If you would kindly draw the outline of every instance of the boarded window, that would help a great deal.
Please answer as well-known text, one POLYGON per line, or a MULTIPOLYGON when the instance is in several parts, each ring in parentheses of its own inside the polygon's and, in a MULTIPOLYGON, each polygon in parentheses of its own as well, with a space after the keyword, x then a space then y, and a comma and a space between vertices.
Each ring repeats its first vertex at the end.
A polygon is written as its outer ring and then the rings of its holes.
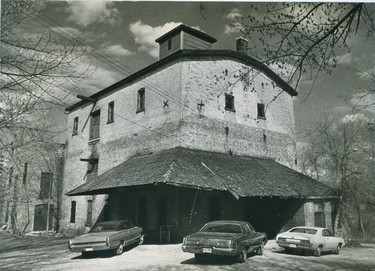
POLYGON ((137 95, 137 113, 145 110, 145 88, 141 88, 143 89, 139 89, 137 95))
POLYGON ((113 101, 109 103, 108 106, 108 119, 107 123, 111 123, 114 122, 114 103, 113 101))
POLYGON ((78 133, 78 124, 79 118, 77 117, 75 117, 73 123, 73 130, 72 135, 77 135, 78 133))
POLYGON ((28 167, 28 163, 26 163, 28 162, 24 163, 24 167, 23 178, 23 182, 22 180, 23 185, 26 185, 27 179, 28 167))
POLYGON ((89 227, 92 226, 92 207, 93 203, 92 200, 88 200, 87 203, 87 216, 86 225, 84 225, 89 227))
POLYGON ((89 182, 95 177, 97 176, 98 172, 98 166, 99 160, 97 159, 90 159, 90 161, 88 163, 88 167, 86 177, 86 181, 89 182))
POLYGON ((76 201, 71 201, 70 219, 70 223, 75 223, 76 215, 76 201))
POLYGON ((51 195, 52 189, 52 173, 48 172, 44 172, 41 174, 40 191, 39 198, 42 199, 47 199, 52 198, 52 193, 51 195))
POLYGON ((100 134, 100 110, 97 110, 91 114, 90 127, 90 132, 89 139, 91 140, 98 139, 100 134))
POLYGON ((265 116, 265 108, 264 104, 260 103, 258 103, 257 106, 257 117, 263 119, 267 118, 265 116))
POLYGON ((234 96, 229 94, 225 94, 225 109, 229 111, 235 111, 234 104, 234 96))
POLYGON ((315 223, 314 223, 316 227, 326 227, 325 222, 325 215, 323 211, 319 211, 314 213, 314 219, 315 223))

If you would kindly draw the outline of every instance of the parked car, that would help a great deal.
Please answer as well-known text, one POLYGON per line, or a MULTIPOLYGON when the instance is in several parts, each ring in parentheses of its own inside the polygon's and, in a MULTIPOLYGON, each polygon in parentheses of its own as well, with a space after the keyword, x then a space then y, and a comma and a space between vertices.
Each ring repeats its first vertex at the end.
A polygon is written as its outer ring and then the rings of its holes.
POLYGON ((140 245, 144 242, 144 238, 143 229, 140 227, 134 226, 130 221, 126 220, 117 220, 115 221, 111 221, 101 222, 94 225, 88 233, 79 236, 73 239, 69 240, 68 246, 70 251, 75 252, 80 252, 84 255, 94 251, 113 250, 117 255, 121 255, 125 246, 137 243, 140 245))
POLYGON ((265 233, 257 232, 250 223, 242 221, 230 221, 223 220, 219 221, 214 221, 206 224, 197 232, 183 238, 182 250, 185 252, 194 253, 196 261, 200 262, 210 255, 236 256, 240 262, 245 262, 247 258, 248 253, 255 252, 261 256, 263 253, 263 248, 267 241, 267 237, 265 233))
POLYGON ((311 227, 301 226, 299 227, 295 227, 283 233, 278 234, 276 238, 277 244, 287 250, 304 250, 308 251, 313 252, 315 256, 320 256, 322 252, 333 252, 339 255, 340 249, 346 244, 343 238, 333 236, 328 229, 320 227, 311 227))

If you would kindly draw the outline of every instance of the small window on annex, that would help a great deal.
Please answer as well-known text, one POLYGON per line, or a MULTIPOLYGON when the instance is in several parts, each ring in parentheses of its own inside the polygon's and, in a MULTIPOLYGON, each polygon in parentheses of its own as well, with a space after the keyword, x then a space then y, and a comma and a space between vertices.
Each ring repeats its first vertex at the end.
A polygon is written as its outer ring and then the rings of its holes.
POLYGON ((145 88, 142 88, 138 90, 137 97, 137 113, 145 110, 145 88))
POLYGON ((90 127, 89 140, 91 140, 98 139, 100 134, 100 110, 94 111, 96 112, 91 113, 90 120, 90 127))
POLYGON ((108 117, 107 124, 115 122, 114 121, 114 101, 113 101, 109 103, 108 106, 108 117))
POLYGON ((225 94, 225 110, 231 111, 235 111, 234 104, 234 96, 230 94, 225 94))
POLYGON ((73 123, 73 128, 72 135, 77 135, 78 133, 78 124, 79 118, 77 117, 75 117, 73 123))
POLYGON ((87 201, 87 218, 85 226, 92 226, 92 216, 93 206, 93 202, 91 199, 87 201))
POLYGON ((258 103, 257 106, 257 117, 263 119, 267 118, 265 116, 265 105, 261 103, 258 103))
POLYGON ((75 223, 76 215, 76 201, 71 201, 70 219, 70 223, 75 223))

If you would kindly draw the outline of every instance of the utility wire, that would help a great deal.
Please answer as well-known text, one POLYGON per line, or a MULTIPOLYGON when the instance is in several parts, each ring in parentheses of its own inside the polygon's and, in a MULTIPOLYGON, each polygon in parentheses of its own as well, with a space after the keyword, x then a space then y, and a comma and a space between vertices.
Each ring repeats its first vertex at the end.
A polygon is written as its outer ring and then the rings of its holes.
MULTIPOLYGON (((90 52, 89 53, 96 58, 105 62, 105 64, 113 68, 122 73, 126 72, 125 75, 129 75, 135 72, 130 68, 125 65, 119 63, 114 59, 109 56, 102 51, 86 41, 74 33, 66 29, 61 29, 64 28, 55 21, 47 16, 43 14, 40 15, 38 15, 39 18, 50 26, 53 27, 63 34, 64 39, 67 37, 75 42, 88 48, 90 52)), ((141 82, 151 90, 157 94, 172 101, 182 108, 186 108, 196 115, 200 115, 196 111, 179 101, 178 99, 164 91, 157 86, 146 81, 141 82)), ((57 34, 61 36, 58 32, 57 34)))

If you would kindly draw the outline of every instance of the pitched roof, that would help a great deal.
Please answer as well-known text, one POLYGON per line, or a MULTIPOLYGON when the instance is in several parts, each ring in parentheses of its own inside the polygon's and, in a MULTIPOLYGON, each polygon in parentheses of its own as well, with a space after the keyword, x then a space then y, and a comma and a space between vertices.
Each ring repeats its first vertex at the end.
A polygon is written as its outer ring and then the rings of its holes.
POLYGON ((155 42, 160 43, 180 32, 183 31, 199 38, 211 43, 215 43, 217 41, 216 39, 201 31, 187 26, 182 24, 178 26, 160 37, 155 40, 155 42))
MULTIPOLYGON (((90 98, 97 100, 111 92, 122 87, 124 87, 133 83, 149 73, 174 61, 182 61, 186 59, 193 59, 198 60, 206 57, 213 58, 230 58, 246 65, 252 66, 261 71, 278 85, 282 89, 292 96, 298 95, 297 91, 293 88, 266 65, 250 56, 231 50, 180 50, 134 73, 110 86, 90 96, 90 98)), ((83 105, 90 104, 93 102, 82 100, 66 108, 65 110, 69 112, 83 105)))
POLYGON ((117 188, 135 186, 139 186, 159 183, 190 188, 227 191, 237 198, 242 197, 262 196, 293 197, 330 196, 332 192, 331 188, 317 181, 272 160, 245 156, 230 156, 229 154, 189 149, 178 147, 149 155, 139 156, 134 156, 121 164, 96 177, 91 181, 80 186, 67 193, 69 195, 107 194, 117 188))

